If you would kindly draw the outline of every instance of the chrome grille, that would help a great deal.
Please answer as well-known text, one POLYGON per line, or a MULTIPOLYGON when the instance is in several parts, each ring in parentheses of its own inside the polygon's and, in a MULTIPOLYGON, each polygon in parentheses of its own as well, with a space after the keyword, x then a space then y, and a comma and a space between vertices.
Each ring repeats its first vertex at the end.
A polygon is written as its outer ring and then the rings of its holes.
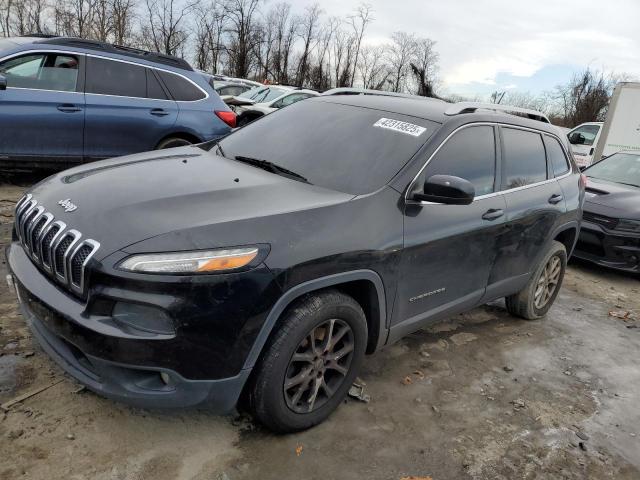
POLYGON ((83 294, 85 290, 85 272, 87 264, 99 248, 100 244, 94 240, 83 238, 81 232, 73 229, 68 229, 64 222, 56 221, 53 214, 49 212, 34 199, 30 193, 17 202, 15 213, 15 230, 21 244, 33 262, 41 267, 57 281, 75 293, 83 294))

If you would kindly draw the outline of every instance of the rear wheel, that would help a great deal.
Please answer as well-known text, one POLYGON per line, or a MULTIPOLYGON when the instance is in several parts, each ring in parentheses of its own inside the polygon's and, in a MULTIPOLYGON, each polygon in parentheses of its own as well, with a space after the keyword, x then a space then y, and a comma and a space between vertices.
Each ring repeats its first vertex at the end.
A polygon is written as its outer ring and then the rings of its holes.
POLYGON ((269 343, 257 368, 256 376, 250 391, 249 404, 255 417, 272 430, 279 432, 293 432, 311 427, 325 420, 343 400, 355 378, 364 357, 367 340, 367 324, 362 308, 354 299, 340 292, 332 290, 307 296, 286 312, 269 343))
POLYGON ((557 241, 553 241, 547 253, 523 290, 506 298, 506 308, 513 315, 532 320, 545 316, 553 304, 560 290, 567 264, 567 254, 564 245, 557 241))
POLYGON ((156 149, 159 150, 163 149, 179 147, 191 145, 194 143, 186 139, 179 137, 171 137, 166 139, 165 139, 159 143, 156 149))

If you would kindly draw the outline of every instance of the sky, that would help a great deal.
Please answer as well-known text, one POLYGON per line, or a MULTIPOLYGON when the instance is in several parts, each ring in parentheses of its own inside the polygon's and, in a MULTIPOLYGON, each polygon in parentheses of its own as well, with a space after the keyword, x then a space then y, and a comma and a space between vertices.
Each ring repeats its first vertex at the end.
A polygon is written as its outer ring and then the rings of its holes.
MULTIPOLYGON (((440 79, 446 92, 469 96, 485 96, 496 90, 516 90, 536 94, 553 89, 557 85, 567 82, 573 74, 589 66, 595 69, 627 74, 633 78, 640 78, 640 0, 369 0, 365 1, 373 6, 375 19, 366 32, 366 43, 386 43, 393 31, 404 31, 435 40, 440 57, 440 79)), ((326 15, 347 16, 362 0, 323 0, 318 2, 326 15)), ((295 10, 301 11, 318 0, 291 0, 295 10)))

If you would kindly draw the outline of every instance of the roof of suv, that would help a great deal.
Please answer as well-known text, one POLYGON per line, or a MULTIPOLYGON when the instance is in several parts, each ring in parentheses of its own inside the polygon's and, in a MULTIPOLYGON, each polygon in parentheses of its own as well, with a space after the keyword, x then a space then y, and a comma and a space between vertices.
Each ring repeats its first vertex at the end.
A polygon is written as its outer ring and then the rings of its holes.
POLYGON ((38 44, 70 47, 79 49, 99 51, 100 53, 114 54, 161 64, 184 70, 193 71, 193 69, 189 63, 181 58, 134 48, 126 47, 98 41, 72 37, 44 36, 28 36, 24 37, 13 37, 8 40, 17 45, 38 44))
POLYGON ((397 113, 424 119, 443 124, 460 117, 472 118, 482 121, 498 121, 538 129, 558 136, 557 128, 551 124, 544 121, 546 117, 541 113, 505 106, 494 106, 482 104, 472 104, 467 102, 458 104, 451 103, 438 99, 413 96, 360 95, 333 95, 316 97, 310 100, 362 107, 397 113), (518 112, 528 114, 535 118, 529 118, 508 113, 511 108, 518 112), (468 108, 453 108, 458 105, 468 108))

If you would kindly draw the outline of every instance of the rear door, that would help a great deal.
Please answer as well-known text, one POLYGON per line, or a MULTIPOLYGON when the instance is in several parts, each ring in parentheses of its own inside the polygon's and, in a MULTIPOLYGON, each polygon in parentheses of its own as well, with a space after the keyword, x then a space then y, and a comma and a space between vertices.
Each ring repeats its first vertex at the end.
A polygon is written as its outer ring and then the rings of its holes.
POLYGON ((511 293, 527 282, 530 272, 535 269, 548 243, 550 235, 566 210, 563 192, 558 182, 554 179, 552 166, 548 167, 543 135, 537 131, 515 127, 500 127, 502 150, 502 190, 506 201, 508 233, 499 247, 498 256, 489 281, 492 297, 500 296, 502 288, 511 293))
POLYGON ((0 90, 0 158, 53 163, 57 162, 80 161, 82 157, 85 114, 85 104, 82 89, 82 64, 85 56, 74 53, 31 52, 0 61, 0 73, 7 78, 7 90, 0 90))
POLYGON ((178 110, 176 103, 169 96, 154 69, 123 61, 97 57, 87 56, 86 93, 85 159, 105 158, 144 151, 153 150, 164 137, 170 134, 177 118, 178 110))
POLYGON ((476 198, 470 205, 448 205, 425 202, 418 203, 409 201, 405 207, 404 224, 404 246, 401 262, 396 305, 394 309, 395 338, 414 330, 426 320, 436 319, 453 311, 461 311, 475 305, 484 294, 489 274, 495 258, 496 246, 501 240, 505 231, 504 225, 506 205, 504 198, 499 192, 499 181, 496 177, 496 144, 495 127, 491 125, 468 126, 454 134, 438 150, 416 180, 422 183, 429 177, 439 174, 457 176, 468 180, 475 186, 476 198))

